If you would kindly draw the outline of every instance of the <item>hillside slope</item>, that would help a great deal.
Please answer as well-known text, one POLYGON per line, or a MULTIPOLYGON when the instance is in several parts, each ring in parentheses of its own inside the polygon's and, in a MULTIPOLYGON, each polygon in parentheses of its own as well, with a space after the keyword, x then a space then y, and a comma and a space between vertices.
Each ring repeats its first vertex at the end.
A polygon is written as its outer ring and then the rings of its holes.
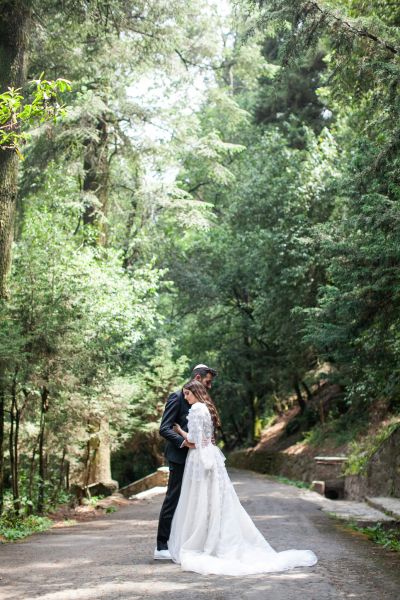
POLYGON ((397 429, 400 433, 400 417, 389 412, 387 404, 383 402, 372 404, 365 410, 348 409, 343 400, 343 391, 338 385, 325 382, 316 386, 303 414, 292 398, 288 409, 263 431, 257 446, 231 453, 228 458, 228 465, 244 468, 306 482, 325 481, 327 493, 335 497, 363 497, 371 487, 383 489, 386 485, 388 495, 398 495, 400 471, 397 464, 400 453, 397 449, 397 429), (382 477, 379 473, 390 480, 390 484, 382 481, 382 477), (388 473, 393 473, 391 480, 388 473))

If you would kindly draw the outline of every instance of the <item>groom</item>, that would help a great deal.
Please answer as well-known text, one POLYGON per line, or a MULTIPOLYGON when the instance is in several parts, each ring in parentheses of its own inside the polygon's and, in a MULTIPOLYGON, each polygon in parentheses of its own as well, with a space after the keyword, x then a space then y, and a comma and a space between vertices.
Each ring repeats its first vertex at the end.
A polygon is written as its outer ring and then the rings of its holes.
MULTIPOLYGON (((179 499, 188 447, 194 447, 180 435, 173 430, 174 423, 178 423, 184 431, 187 431, 187 417, 190 407, 189 403, 185 400, 182 389, 168 396, 159 431, 160 435, 167 440, 165 452, 165 456, 169 464, 169 478, 167 492, 160 512, 157 539, 157 547, 154 552, 154 559, 171 559, 167 543, 170 535, 172 519, 179 499)), ((216 371, 203 364, 199 364, 193 369, 191 379, 200 381, 207 389, 211 389, 213 380, 216 375, 216 371)))

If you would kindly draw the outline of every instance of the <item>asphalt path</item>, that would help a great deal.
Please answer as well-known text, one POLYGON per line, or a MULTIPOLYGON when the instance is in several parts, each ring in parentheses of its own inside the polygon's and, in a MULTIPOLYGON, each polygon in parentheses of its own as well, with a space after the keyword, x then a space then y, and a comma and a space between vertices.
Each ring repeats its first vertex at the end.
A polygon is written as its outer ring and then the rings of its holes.
POLYGON ((0 598, 6 600, 113 600, 121 599, 172 600, 335 600, 344 598, 372 600, 400 600, 400 554, 390 552, 341 526, 320 510, 321 501, 317 494, 273 481, 261 475, 232 469, 231 476, 242 503, 271 545, 278 551, 292 548, 313 550, 319 558, 318 564, 310 568, 298 568, 288 572, 241 577, 204 576, 182 571, 179 566, 169 561, 153 561, 154 542, 162 496, 132 502, 115 513, 73 527, 55 528, 20 542, 0 545, 0 598))

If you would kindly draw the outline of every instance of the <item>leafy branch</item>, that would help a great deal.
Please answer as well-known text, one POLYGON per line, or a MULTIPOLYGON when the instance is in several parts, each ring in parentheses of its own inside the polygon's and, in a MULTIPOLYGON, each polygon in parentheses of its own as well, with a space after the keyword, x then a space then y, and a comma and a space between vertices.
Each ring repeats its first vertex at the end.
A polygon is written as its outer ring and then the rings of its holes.
POLYGON ((363 38, 373 43, 373 47, 379 47, 396 57, 400 54, 400 48, 389 41, 381 37, 367 26, 367 22, 350 18, 337 9, 333 10, 317 0, 279 0, 273 0, 269 3, 264 0, 260 0, 256 3, 265 10, 262 19, 267 19, 284 24, 291 23, 292 29, 289 35, 290 41, 288 48, 290 56, 297 56, 299 49, 299 43, 305 42, 306 47, 319 40, 321 29, 339 39, 346 39, 348 44, 352 44, 356 39, 363 38))
POLYGON ((20 88, 9 87, 7 91, 0 95, 0 150, 14 150, 22 160, 23 158, 20 147, 27 139, 28 133, 21 131, 24 125, 40 124, 50 120, 56 122, 58 118, 66 115, 65 105, 60 103, 60 94, 71 91, 71 83, 65 79, 60 78, 54 81, 43 80, 44 72, 38 79, 31 82, 35 87, 31 103, 24 103, 24 98, 20 88))
POLYGON ((349 19, 344 18, 340 13, 336 14, 326 8, 322 8, 317 1, 309 0, 304 5, 303 9, 306 13, 312 14, 319 13, 324 20, 334 26, 338 25, 342 27, 355 37, 361 37, 369 39, 395 55, 399 54, 399 49, 394 46, 387 41, 379 37, 364 27, 360 29, 354 24, 348 21, 349 19))

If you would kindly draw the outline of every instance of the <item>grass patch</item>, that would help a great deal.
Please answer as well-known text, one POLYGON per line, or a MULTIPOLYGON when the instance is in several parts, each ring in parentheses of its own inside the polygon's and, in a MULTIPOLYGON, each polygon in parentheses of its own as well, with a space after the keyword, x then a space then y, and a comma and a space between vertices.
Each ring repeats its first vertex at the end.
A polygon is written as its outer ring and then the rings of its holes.
POLYGON ((100 500, 104 499, 107 496, 101 495, 94 495, 89 498, 84 498, 82 499, 82 503, 83 505, 96 507, 96 506, 100 500))
POLYGON ((105 510, 106 513, 112 513, 117 512, 118 509, 114 506, 110 505, 112 506, 108 506, 105 510))
POLYGON ((311 484, 302 481, 289 479, 283 476, 267 475, 267 477, 281 483, 294 486, 298 488, 305 489, 310 489, 311 484))
POLYGON ((62 521, 62 525, 66 527, 70 527, 74 526, 78 524, 78 521, 75 519, 65 519, 62 521))
POLYGON ((363 534, 369 538, 372 541, 377 544, 381 545, 385 548, 392 551, 400 552, 400 530, 388 529, 383 528, 381 524, 378 524, 372 527, 359 527, 353 524, 347 524, 348 527, 353 530, 363 534))
POLYGON ((41 532, 47 530, 53 525, 53 521, 46 517, 32 515, 25 517, 19 517, 8 515, 3 515, 0 519, 0 535, 3 541, 17 541, 35 533, 41 532))
POLYGON ((334 446, 338 447, 350 443, 366 429, 368 422, 366 414, 362 415, 358 414, 354 411, 349 411, 343 415, 329 418, 325 424, 320 423, 314 426, 309 431, 305 432, 303 438, 306 443, 312 446, 317 447, 321 445, 326 441, 332 442, 334 446))

